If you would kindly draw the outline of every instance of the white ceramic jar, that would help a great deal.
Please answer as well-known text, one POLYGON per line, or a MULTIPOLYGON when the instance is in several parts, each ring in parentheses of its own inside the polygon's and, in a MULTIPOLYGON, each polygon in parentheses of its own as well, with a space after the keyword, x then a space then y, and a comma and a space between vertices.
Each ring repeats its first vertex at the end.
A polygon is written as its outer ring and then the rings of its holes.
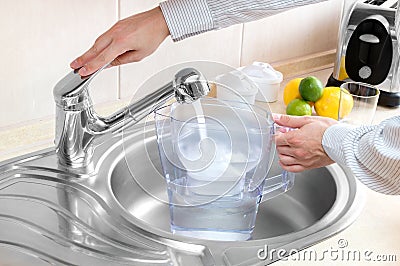
POLYGON ((254 105, 256 95, 258 91, 257 85, 247 76, 238 70, 234 70, 230 72, 216 77, 217 93, 217 98, 224 100, 238 101, 243 102, 247 102, 254 105))
POLYGON ((281 72, 275 70, 270 64, 261 62, 254 62, 252 65, 246 66, 238 69, 247 75, 258 87, 258 91, 256 97, 257 101, 269 102, 273 102, 277 101, 280 85, 283 79, 283 76, 281 72))

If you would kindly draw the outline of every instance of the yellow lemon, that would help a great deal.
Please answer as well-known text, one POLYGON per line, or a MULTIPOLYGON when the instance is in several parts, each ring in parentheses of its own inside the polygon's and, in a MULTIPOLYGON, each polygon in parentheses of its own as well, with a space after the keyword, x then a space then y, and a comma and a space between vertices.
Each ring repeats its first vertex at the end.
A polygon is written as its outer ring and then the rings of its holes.
POLYGON ((342 81, 348 78, 349 78, 349 77, 346 71, 345 66, 345 56, 342 56, 340 63, 339 75, 338 79, 340 80, 338 81, 342 81))
POLYGON ((283 93, 283 97, 284 103, 286 106, 294 99, 301 99, 301 96, 299 90, 299 86, 302 79, 303 78, 297 78, 290 80, 285 87, 283 93))
POLYGON ((328 117, 338 120, 339 116, 339 101, 341 102, 340 107, 340 117, 344 117, 348 115, 351 111, 353 107, 353 99, 351 95, 347 93, 342 93, 342 99, 340 99, 341 95, 340 96, 340 91, 341 91, 339 87, 326 87, 323 91, 322 97, 317 101, 315 103, 314 107, 317 114, 321 116, 328 117))

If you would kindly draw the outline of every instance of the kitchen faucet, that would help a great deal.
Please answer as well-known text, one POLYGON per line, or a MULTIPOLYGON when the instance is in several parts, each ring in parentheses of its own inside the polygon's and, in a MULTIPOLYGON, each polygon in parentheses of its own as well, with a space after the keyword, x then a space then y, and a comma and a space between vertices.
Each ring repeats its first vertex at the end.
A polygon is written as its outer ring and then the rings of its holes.
POLYGON ((177 72, 173 80, 148 95, 120 110, 108 117, 101 117, 95 113, 89 93, 88 86, 95 76, 99 74, 104 67, 88 77, 82 77, 78 74, 78 70, 72 71, 57 83, 53 91, 56 107, 56 126, 55 143, 59 164, 65 167, 79 170, 80 172, 89 173, 93 171, 92 158, 96 140, 100 137, 117 132, 130 125, 135 124, 159 107, 174 96, 179 103, 190 103, 203 96, 207 95, 210 89, 208 83, 202 74, 197 70, 193 68, 185 68, 177 72))

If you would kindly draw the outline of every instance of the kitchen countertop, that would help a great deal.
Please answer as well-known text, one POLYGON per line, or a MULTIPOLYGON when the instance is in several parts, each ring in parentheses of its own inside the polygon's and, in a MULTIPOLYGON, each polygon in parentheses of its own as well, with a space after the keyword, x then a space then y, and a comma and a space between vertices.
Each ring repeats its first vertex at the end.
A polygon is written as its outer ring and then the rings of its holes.
MULTIPOLYGON (((333 237, 321 243, 302 251, 287 261, 278 261, 273 265, 336 265, 400 265, 400 196, 386 196, 370 190, 361 184, 361 189, 365 190, 366 198, 365 206, 356 222, 344 231, 333 237), (386 255, 386 259, 397 260, 394 262, 381 262, 373 261, 379 255, 386 255), (347 254, 351 254, 349 260, 347 254), (353 254, 357 255, 353 260, 353 254)), ((0 161, 53 146, 54 130, 54 120, 50 118, 30 124, 11 128, 0 129, 0 161)), ((400 113, 400 108, 394 108, 378 107, 373 123, 378 123, 386 118, 400 113)), ((102 105, 95 109, 104 114, 109 113, 127 104, 129 100, 120 101, 102 105)), ((281 86, 278 102, 268 104, 271 111, 277 113, 285 113, 285 108, 282 102, 282 92, 286 82, 291 78, 286 78, 281 86)), ((301 76, 313 75, 325 82, 333 69, 329 67, 324 69, 305 74, 301 76)))

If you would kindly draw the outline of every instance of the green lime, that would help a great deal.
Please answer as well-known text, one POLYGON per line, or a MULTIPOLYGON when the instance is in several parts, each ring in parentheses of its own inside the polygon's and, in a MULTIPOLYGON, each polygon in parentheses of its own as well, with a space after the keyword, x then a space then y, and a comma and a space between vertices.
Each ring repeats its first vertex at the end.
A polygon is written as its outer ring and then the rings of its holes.
POLYGON ((310 115, 312 114, 312 108, 305 100, 301 99, 294 99, 288 104, 286 110, 286 114, 291 115, 299 116, 310 115))
POLYGON ((299 91, 302 98, 307 101, 316 102, 322 96, 324 87, 322 83, 318 78, 311 76, 310 76, 301 80, 301 81, 299 85, 299 91))

